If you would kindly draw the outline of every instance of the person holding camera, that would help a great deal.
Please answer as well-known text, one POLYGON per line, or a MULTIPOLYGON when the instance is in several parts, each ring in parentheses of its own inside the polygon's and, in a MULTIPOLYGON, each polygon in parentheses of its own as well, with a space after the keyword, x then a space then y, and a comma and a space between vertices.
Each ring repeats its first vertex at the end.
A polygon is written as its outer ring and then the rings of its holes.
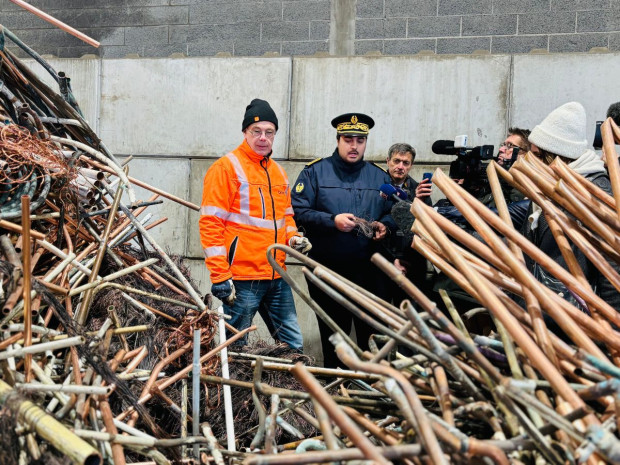
POLYGON ((510 168, 519 155, 525 155, 530 149, 530 145, 528 138, 530 134, 530 130, 516 127, 510 127, 508 130, 508 135, 500 147, 498 152, 497 161, 498 164, 506 169, 510 168), (515 149, 517 149, 515 155, 515 149))

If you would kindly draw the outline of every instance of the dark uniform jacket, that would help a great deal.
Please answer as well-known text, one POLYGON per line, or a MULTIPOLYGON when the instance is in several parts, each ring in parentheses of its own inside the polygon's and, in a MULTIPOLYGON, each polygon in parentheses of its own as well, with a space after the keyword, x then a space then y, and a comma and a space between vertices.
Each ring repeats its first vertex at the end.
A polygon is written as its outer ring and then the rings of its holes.
POLYGON ((389 213, 393 202, 382 198, 379 190, 381 185, 390 182, 389 175, 379 167, 362 160, 353 164, 344 162, 336 150, 331 156, 308 164, 300 174, 292 190, 292 204, 296 223, 300 231, 304 231, 313 245, 310 256, 321 263, 328 264, 342 264, 346 262, 350 265, 355 263, 366 264, 375 249, 374 241, 355 229, 349 233, 338 231, 333 218, 340 213, 350 213, 360 218, 370 221, 379 221, 386 225, 391 232, 397 228, 389 213))

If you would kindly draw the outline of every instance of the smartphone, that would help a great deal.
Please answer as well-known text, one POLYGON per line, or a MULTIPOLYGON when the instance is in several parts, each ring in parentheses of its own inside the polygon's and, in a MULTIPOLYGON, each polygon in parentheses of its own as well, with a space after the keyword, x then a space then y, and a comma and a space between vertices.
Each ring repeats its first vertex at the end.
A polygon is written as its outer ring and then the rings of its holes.
POLYGON ((425 172, 423 175, 423 180, 426 179, 428 179, 430 181, 432 178, 432 172, 425 172))

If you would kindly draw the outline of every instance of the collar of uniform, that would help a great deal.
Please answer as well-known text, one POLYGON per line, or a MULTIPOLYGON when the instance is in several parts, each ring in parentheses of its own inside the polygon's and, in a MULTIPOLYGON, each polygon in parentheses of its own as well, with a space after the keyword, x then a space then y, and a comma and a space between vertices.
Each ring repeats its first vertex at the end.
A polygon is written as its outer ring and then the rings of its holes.
POLYGON ((348 163, 343 160, 340 156, 337 147, 332 156, 335 165, 340 171, 348 173, 353 173, 361 170, 365 162, 363 158, 359 160, 354 163, 348 163))
POLYGON ((249 145, 245 139, 238 148, 241 152, 253 161, 259 164, 265 158, 269 164, 271 153, 266 157, 262 155, 258 154, 254 151, 252 149, 249 145))

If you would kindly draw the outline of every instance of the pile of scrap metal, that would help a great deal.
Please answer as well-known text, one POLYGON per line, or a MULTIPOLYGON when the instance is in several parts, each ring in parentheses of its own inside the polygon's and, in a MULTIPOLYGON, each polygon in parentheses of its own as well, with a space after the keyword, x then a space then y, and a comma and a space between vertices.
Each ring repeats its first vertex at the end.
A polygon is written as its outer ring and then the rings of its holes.
MULTIPOLYGON (((182 385, 192 367, 194 333, 199 334, 198 355, 203 374, 219 374, 219 356, 224 345, 216 346, 217 312, 209 311, 178 257, 169 257, 153 238, 150 231, 166 219, 155 220, 147 207, 162 202, 160 196, 194 209, 199 207, 130 177, 126 168, 111 154, 84 119, 72 93, 69 78, 52 67, 5 28, 0 27, 0 306, 0 369, 1 463, 53 463, 66 456, 74 463, 96 464, 105 459, 123 464, 126 449, 135 455, 147 455, 161 463, 168 463, 157 442, 180 430, 183 407, 193 396, 182 396, 182 385), (10 39, 57 81, 59 93, 48 87, 28 67, 6 48, 10 39), (145 203, 136 199, 135 184, 154 193, 145 203)), ((162 445, 173 457, 185 438, 162 445)), ((232 336, 226 346, 244 335, 232 336)), ((208 441, 202 434, 197 443, 208 441)))
POLYGON ((578 249, 620 291, 620 247, 620 176, 614 142, 620 142, 620 131, 611 118, 603 124, 604 151, 614 195, 607 194, 558 159, 548 166, 528 152, 507 172, 493 162, 487 172, 500 215, 496 215, 437 169, 432 180, 461 212, 482 240, 442 217, 418 199, 412 203, 414 247, 482 306, 464 314, 455 308, 447 293, 441 293, 447 311, 443 312, 393 265, 377 254, 371 260, 404 289, 416 306, 405 300, 398 309, 298 253, 288 252, 305 264, 304 275, 385 337, 385 344, 370 353, 361 351, 285 273, 289 282, 336 333, 330 338, 341 361, 357 374, 365 373, 372 389, 362 395, 376 394, 383 406, 349 408, 327 394, 307 368, 298 363, 291 371, 306 389, 315 405, 317 426, 322 430, 321 450, 294 455, 274 454, 246 458, 245 465, 329 462, 345 460, 371 460, 381 464, 396 460, 408 463, 620 463, 620 443, 618 439, 620 420, 620 314, 590 287, 574 255, 578 249), (498 175, 539 205, 569 266, 570 272, 560 266, 513 228, 498 175), (575 305, 543 285, 525 268, 524 253, 538 264, 551 276, 567 288, 575 305), (488 313, 494 329, 488 334, 478 334, 466 323, 467 314, 488 313))
POLYGON ((488 172, 500 215, 492 213, 437 170, 432 179, 485 241, 479 241, 416 200, 413 205, 415 248, 483 306, 476 311, 490 314, 494 330, 477 335, 444 293, 445 313, 380 255, 372 259, 412 297, 396 308, 292 249, 274 244, 302 263, 305 276, 375 328, 370 352, 361 350, 275 261, 271 264, 333 330, 332 342, 347 371, 310 367, 308 358, 281 350, 226 350, 255 327, 224 337, 225 319, 203 302, 181 262, 163 251, 148 231, 159 222, 142 215, 159 195, 193 208, 197 207, 132 178, 84 121, 67 80, 4 28, 0 43, 0 164, 0 304, 0 431, 0 463, 145 463, 198 463, 293 464, 368 460, 379 463, 620 463, 619 422, 620 316, 588 286, 576 268, 564 271, 513 229, 502 200, 498 174, 539 204, 562 244, 566 238, 576 244, 612 284, 620 281, 607 260, 620 261, 620 182, 614 145, 620 132, 610 119, 602 127, 614 197, 604 194, 559 161, 548 167, 528 154, 507 172, 492 164, 488 172), (583 308, 578 308, 538 283, 523 266, 524 252, 571 291, 583 308), (60 94, 46 86, 3 45, 8 38, 20 46, 59 81, 60 94), (133 184, 152 190, 156 195, 146 202, 137 201, 133 184), (547 328, 543 312, 562 329, 562 338, 547 328))

